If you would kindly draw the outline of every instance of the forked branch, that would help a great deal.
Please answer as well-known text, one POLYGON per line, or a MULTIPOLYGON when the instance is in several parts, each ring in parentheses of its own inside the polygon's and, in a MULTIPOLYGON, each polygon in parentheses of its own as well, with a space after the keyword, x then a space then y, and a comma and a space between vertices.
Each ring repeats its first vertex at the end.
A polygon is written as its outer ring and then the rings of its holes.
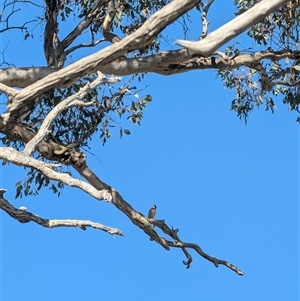
POLYGON ((10 115, 31 100, 42 95, 46 92, 53 88, 57 88, 57 85, 61 82, 65 85, 74 83, 81 77, 87 74, 95 73, 100 70, 102 65, 121 58, 124 54, 149 44, 165 27, 173 22, 179 17, 195 6, 198 2, 198 0, 174 0, 152 16, 138 29, 130 35, 125 37, 119 42, 107 47, 96 53, 82 59, 60 70, 29 86, 18 93, 13 102, 10 102, 8 106, 9 110, 8 114, 10 115))
POLYGON ((21 223, 27 223, 32 221, 42 226, 47 228, 66 227, 77 227, 83 229, 81 230, 86 230, 87 227, 89 227, 100 230, 112 235, 118 235, 123 236, 123 232, 121 230, 103 225, 99 223, 94 222, 87 220, 80 220, 68 219, 64 220, 54 219, 46 219, 27 211, 25 207, 20 207, 20 209, 15 208, 12 204, 6 200, 3 196, 6 191, 5 189, 0 189, 0 208, 8 214, 13 218, 21 223))
POLYGON ((57 166, 43 162, 25 155, 23 153, 16 150, 10 147, 0 147, 0 159, 14 164, 19 166, 23 166, 33 168, 37 170, 43 174, 48 178, 53 180, 62 182, 72 187, 76 187, 82 190, 92 196, 98 200, 105 200, 110 202, 112 198, 112 191, 102 190, 98 190, 89 184, 81 180, 72 178, 68 173, 61 173, 54 170, 57 166))
POLYGON ((56 106, 51 110, 43 122, 37 134, 28 142, 24 151, 24 155, 30 156, 37 146, 44 138, 47 134, 52 123, 57 116, 62 112, 69 108, 76 106, 91 106, 94 102, 84 102, 86 95, 96 89, 100 84, 107 83, 115 83, 119 82, 122 78, 113 77, 109 78, 105 77, 102 73, 98 72, 98 77, 92 82, 87 84, 80 89, 80 91, 62 101, 56 106))
POLYGON ((238 275, 243 276, 244 272, 229 262, 224 260, 213 257, 204 252, 200 246, 194 243, 188 243, 182 242, 178 235, 179 229, 171 229, 165 222, 165 220, 153 220, 155 221, 151 221, 154 225, 161 229, 166 235, 170 236, 173 240, 173 241, 166 240, 166 244, 167 243, 169 247, 181 248, 187 258, 187 261, 183 261, 183 264, 186 265, 186 268, 189 268, 191 263, 193 259, 189 252, 187 250, 188 248, 193 249, 200 255, 207 260, 211 262, 217 267, 220 265, 223 265, 227 267, 237 273, 238 275))
POLYGON ((280 7, 289 2, 291 0, 263 0, 254 5, 254 6, 235 18, 208 35, 207 37, 197 42, 186 41, 182 40, 177 40, 176 44, 180 45, 198 53, 205 56, 209 56, 217 50, 227 42, 231 40, 240 34, 253 25, 257 23, 280 7))
MULTIPOLYGON (((204 258, 211 262, 217 267, 220 265, 223 265, 227 267, 237 273, 238 275, 243 276, 244 272, 232 264, 230 262, 213 257, 204 252, 200 247, 200 246, 194 243, 185 243, 180 241, 176 241, 172 242, 173 241, 167 241, 168 245, 171 247, 175 247, 184 249, 189 248, 193 249, 200 255, 204 258)), ((189 261, 187 262, 183 261, 184 264, 189 268, 191 262, 189 261)))
MULTIPOLYGON (((239 275, 245 274, 239 269, 232 264, 224 260, 218 259, 207 254, 196 244, 190 243, 185 243, 181 241, 178 235, 178 229, 172 229, 166 225, 165 220, 158 220, 146 218, 143 214, 137 211, 128 203, 127 203, 117 191, 113 190, 111 203, 115 206, 122 212, 137 226, 147 234, 150 238, 150 240, 155 241, 167 250, 170 250, 170 247, 174 247, 181 248, 188 260, 183 262, 188 269, 192 261, 192 257, 187 250, 187 248, 191 248, 195 250, 200 255, 204 258, 212 262, 217 268, 220 265, 224 265, 234 271, 239 275), (157 226, 159 228, 167 235, 171 237, 174 241, 169 241, 164 238, 157 233, 153 226, 157 226)), ((73 167, 93 186, 98 189, 112 190, 110 186, 102 181, 86 166, 79 168, 73 167)))

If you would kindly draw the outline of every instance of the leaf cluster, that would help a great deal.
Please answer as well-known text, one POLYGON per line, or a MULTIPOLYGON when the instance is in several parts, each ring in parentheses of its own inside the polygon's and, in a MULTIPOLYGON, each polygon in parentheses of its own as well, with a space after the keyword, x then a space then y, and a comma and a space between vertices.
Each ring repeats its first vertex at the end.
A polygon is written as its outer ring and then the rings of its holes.
MULTIPOLYGON (((130 130, 122 127, 122 117, 132 122, 131 123, 140 125, 144 115, 144 111, 149 103, 152 99, 150 95, 140 97, 137 88, 132 83, 135 77, 127 82, 118 87, 109 85, 102 86, 98 89, 93 91, 87 95, 85 102, 93 102, 93 105, 88 107, 74 107, 64 111, 52 123, 51 130, 45 139, 49 142, 54 142, 60 145, 79 149, 88 147, 89 142, 93 139, 94 134, 98 132, 103 146, 112 135, 112 129, 119 128, 119 134, 122 139, 123 133, 129 136, 130 130)), ((55 89, 46 94, 38 104, 32 114, 28 115, 24 122, 30 131, 37 132, 48 113, 61 101, 79 91, 82 86, 94 79, 94 75, 81 79, 71 86, 65 89, 55 89)), ((58 193, 63 187, 62 183, 53 183, 39 172, 31 168, 24 180, 17 183, 16 190, 17 188, 16 197, 21 197, 23 192, 24 195, 37 195, 41 187, 45 187, 49 186, 54 193, 58 193)), ((18 149, 24 145, 5 136, 1 139, 9 146, 13 146, 18 149)), ((38 153, 34 153, 35 157, 40 157, 38 153)), ((44 161, 46 159, 38 158, 44 161)))
POLYGON ((60 191, 65 187, 64 183, 60 182, 55 182, 51 181, 41 173, 32 168, 31 167, 26 176, 23 180, 19 181, 15 184, 16 191, 15 198, 21 198, 24 196, 37 196, 42 187, 49 187, 49 188, 52 192, 58 196, 60 196, 61 192, 60 191))
MULTIPOLYGON (((274 96, 281 96, 284 103, 288 104, 290 110, 300 113, 299 108, 299 64, 300 55, 299 50, 299 31, 300 11, 299 0, 291 1, 287 5, 272 13, 263 20, 250 28, 247 33, 254 43, 253 47, 245 49, 236 43, 226 48, 225 53, 228 57, 232 57, 246 53, 253 54, 257 51, 261 51, 263 47, 267 47, 267 51, 279 53, 289 52, 296 53, 291 59, 280 60, 264 59, 259 64, 252 66, 245 66, 241 68, 230 70, 219 70, 218 75, 223 82, 224 86, 235 90, 235 97, 231 104, 231 109, 237 113, 238 117, 242 119, 246 122, 250 112, 255 108, 265 104, 265 109, 274 112, 276 107, 274 96), (263 85, 266 80, 269 85, 263 85)), ((239 14, 256 4, 259 0, 235 0, 239 14)), ((299 123, 299 116, 297 120, 299 123)))

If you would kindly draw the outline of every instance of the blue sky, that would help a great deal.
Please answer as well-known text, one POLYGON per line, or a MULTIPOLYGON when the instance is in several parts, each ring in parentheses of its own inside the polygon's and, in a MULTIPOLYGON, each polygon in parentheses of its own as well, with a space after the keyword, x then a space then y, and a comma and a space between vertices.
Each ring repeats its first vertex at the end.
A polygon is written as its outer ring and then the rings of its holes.
MULTIPOLYGON (((104 202, 99 202, 76 189, 66 188, 60 198, 45 189, 39 196, 14 200, 15 182, 24 178, 24 169, 11 166, 1 167, 0 186, 8 190, 5 197, 17 207, 24 205, 29 211, 46 218, 61 218, 88 219, 121 229, 125 232, 125 237, 114 237, 93 229, 82 230, 70 228, 45 229, 35 224, 21 224, 11 218, 5 212, 0 213, 1 253, 1 280, 0 295, 3 301, 18 300, 145 300, 182 299, 246 301, 259 300, 299 300, 299 126, 295 120, 297 116, 276 98, 277 109, 275 113, 265 112, 263 107, 255 109, 246 125, 229 110, 235 92, 223 88, 222 83, 216 79, 214 71, 199 71, 170 77, 148 75, 145 83, 149 84, 144 93, 152 93, 153 101, 145 112, 141 127, 123 122, 132 132, 120 141, 117 130, 103 148, 97 137, 92 144, 93 155, 88 155, 88 163, 102 180, 116 188, 135 209, 146 214, 153 204, 157 205, 157 218, 166 220, 168 225, 180 229, 179 234, 183 241, 197 243, 208 254, 231 262, 245 272, 243 278, 221 265, 218 269, 192 251, 193 263, 188 271, 182 263, 185 258, 181 250, 173 249, 169 252, 153 242, 112 205, 104 202)), ((38 39, 22 43, 24 50, 16 57, 12 41, 6 55, 17 65, 44 64, 42 53, 35 59, 28 59, 29 53, 41 46, 38 39)), ((212 20, 212 29, 233 17, 232 11, 222 10, 221 18, 212 20)), ((245 37, 241 37, 241 41, 246 43, 245 37)))

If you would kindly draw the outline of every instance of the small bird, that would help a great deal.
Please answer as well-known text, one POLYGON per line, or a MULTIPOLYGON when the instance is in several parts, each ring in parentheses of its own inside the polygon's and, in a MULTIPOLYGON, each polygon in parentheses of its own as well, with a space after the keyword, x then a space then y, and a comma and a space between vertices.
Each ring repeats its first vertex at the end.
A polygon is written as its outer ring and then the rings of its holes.
POLYGON ((148 218, 154 218, 156 213, 156 208, 157 208, 155 204, 154 205, 154 206, 150 208, 149 212, 148 213, 148 218))

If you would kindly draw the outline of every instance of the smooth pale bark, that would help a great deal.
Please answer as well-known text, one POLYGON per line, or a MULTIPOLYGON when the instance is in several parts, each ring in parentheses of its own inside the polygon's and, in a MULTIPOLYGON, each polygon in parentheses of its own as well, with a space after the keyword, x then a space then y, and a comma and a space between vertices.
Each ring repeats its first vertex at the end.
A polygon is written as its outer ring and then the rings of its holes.
MULTIPOLYGON (((220 54, 220 57, 203 58, 195 56, 195 52, 185 49, 164 52, 147 57, 130 59, 125 58, 127 52, 139 49, 148 44, 169 24, 198 4, 200 0, 174 0, 155 14, 137 30, 117 43, 59 70, 44 68, 30 68, 26 70, 15 68, 2 70, 0 74, 0 90, 4 92, 9 96, 8 111, 0 117, 0 128, 11 137, 28 144, 25 152, 19 152, 11 148, 0 148, 0 158, 17 165, 29 167, 38 171, 48 178, 81 189, 98 200, 105 200, 111 203, 128 217, 132 223, 144 231, 149 237, 167 250, 171 247, 181 248, 188 260, 184 263, 188 269, 192 259, 186 248, 194 249, 197 253, 213 263, 217 267, 222 264, 234 271, 239 275, 243 275, 243 272, 230 263, 208 255, 196 244, 182 242, 177 235, 178 230, 169 228, 164 221, 151 221, 125 201, 117 191, 99 179, 95 173, 86 165, 85 155, 78 150, 43 139, 46 134, 50 124, 61 108, 57 106, 54 112, 48 114, 36 137, 34 132, 28 130, 12 118, 19 109, 33 102, 50 89, 69 86, 83 76, 99 71, 106 73, 125 75, 146 72, 154 72, 162 74, 174 74, 197 69, 214 68, 233 68, 241 64, 253 63, 259 58, 254 55, 241 55, 230 58, 220 54), (42 145, 38 150, 43 157, 67 165, 71 165, 86 181, 72 178, 69 174, 56 172, 57 165, 45 163, 29 156, 38 145, 42 145), (154 225, 172 238, 172 241, 168 241, 163 237, 159 236, 154 225), (21 86, 23 90, 12 89, 21 86), (75 152, 75 156, 70 156, 71 151, 75 152), (42 153, 44 149, 51 151, 42 153)), ((222 38, 226 33, 230 33, 223 43, 245 30, 243 20, 238 22, 240 27, 235 28, 237 18, 227 24, 232 24, 230 30, 225 26, 216 31, 222 38)), ((8 203, 2 202, 0 208, 3 203, 14 218, 28 218, 23 210, 20 216, 20 210, 15 208, 8 208, 8 203), (17 212, 18 216, 14 216, 17 212)), ((255 7, 260 16, 266 15, 277 8, 276 3, 289 1, 277 1, 263 0, 262 4, 273 3, 272 10, 262 12, 260 8, 255 7)), ((33 220, 44 226, 50 226, 49 221, 33 220)), ((77 36, 73 33, 66 40, 69 44, 77 36)), ((252 17, 249 13, 241 16, 248 22, 252 17)), ((95 226, 89 223, 80 223, 78 227, 95 226)), ((68 226, 69 222, 63 221, 58 226, 68 226)), ((261 54, 263 60, 263 55, 277 55, 265 52, 261 54)), ((84 105, 80 101, 75 105, 84 105)), ((3 194, 0 190, 0 202, 3 194)), ((77 30, 82 31, 84 25, 77 30)))
MULTIPOLYGON (((240 54, 233 57, 227 57, 224 53, 218 52, 214 57, 202 57, 190 59, 187 48, 175 51, 167 51, 157 54, 145 57, 116 60, 110 63, 101 66, 100 71, 105 74, 123 75, 128 75, 146 72, 157 73, 163 75, 174 75, 195 70, 214 69, 222 70, 223 69, 233 69, 242 66, 249 66, 260 62, 265 59, 276 61, 287 58, 293 60, 299 57, 298 51, 262 51, 251 54, 240 54)), ((1 77, 0 90, 2 82, 6 87, 1 90, 11 96, 17 93, 15 89, 9 89, 10 86, 22 88, 30 85, 57 71, 56 69, 49 67, 25 67, 23 68, 18 68, 0 69, 0 79, 1 77)), ((63 82, 59 82, 55 88, 61 88, 65 87, 63 82)))
POLYGON ((121 57, 128 52, 139 48, 144 45, 149 45, 154 38, 168 25, 172 23, 182 15, 187 12, 197 4, 199 0, 174 0, 153 15, 138 29, 132 34, 124 38, 119 42, 105 48, 96 53, 86 57, 56 72, 51 74, 20 91, 14 99, 14 101, 9 103, 8 108, 10 112, 16 111, 25 105, 26 101, 34 99, 42 95, 46 92, 53 88, 56 88, 59 83, 66 85, 70 85, 86 74, 94 73, 101 70, 101 66, 121 57))
POLYGON ((205 56, 209 56, 214 53, 217 49, 240 34, 253 25, 257 23, 276 10, 280 7, 289 2, 291 0, 263 0, 232 20, 211 33, 205 38, 202 40, 197 42, 178 40, 175 43, 195 52, 201 54, 205 56))

